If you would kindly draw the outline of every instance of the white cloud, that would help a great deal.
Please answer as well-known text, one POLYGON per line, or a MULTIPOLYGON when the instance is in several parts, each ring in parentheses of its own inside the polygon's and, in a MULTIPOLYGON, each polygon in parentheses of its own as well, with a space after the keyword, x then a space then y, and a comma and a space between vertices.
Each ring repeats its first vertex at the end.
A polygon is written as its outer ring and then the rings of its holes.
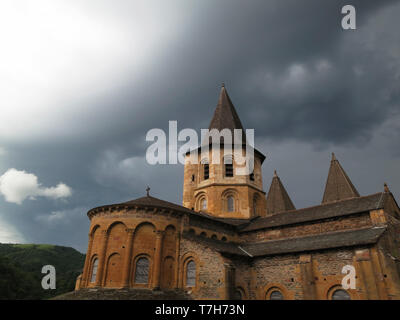
POLYGON ((0 4, 0 37, 1 41, 0 62, 0 99, 2 103, 2 113, 0 135, 4 138, 27 140, 49 136, 50 131, 52 139, 59 136, 78 135, 86 128, 84 117, 92 117, 107 112, 115 112, 116 105, 100 106, 87 102, 108 94, 125 83, 128 79, 141 79, 145 68, 153 56, 163 51, 159 48, 177 33, 172 31, 180 27, 179 10, 172 11, 165 1, 152 3, 122 1, 117 4, 107 1, 54 0, 22 1, 2 0, 0 4), (169 13, 164 12, 169 9, 169 13))
POLYGON ((4 196, 6 201, 12 203, 21 204, 26 198, 35 199, 35 197, 40 196, 56 199, 63 198, 71 196, 72 192, 71 188, 63 183, 59 183, 57 186, 48 188, 42 187, 40 183, 38 183, 38 178, 33 174, 17 170, 13 168, 6 171, 0 178, 0 193, 4 196))

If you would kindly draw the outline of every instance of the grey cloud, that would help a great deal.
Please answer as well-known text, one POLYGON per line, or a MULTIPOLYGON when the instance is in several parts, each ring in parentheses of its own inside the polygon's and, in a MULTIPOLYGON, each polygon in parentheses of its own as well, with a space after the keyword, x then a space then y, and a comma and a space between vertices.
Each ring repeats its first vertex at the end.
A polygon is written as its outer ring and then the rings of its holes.
MULTIPOLYGON (((201 2, 173 1, 161 8, 152 2, 161 25, 168 26, 170 35, 152 40, 157 44, 148 61, 142 63, 139 70, 118 64, 119 80, 115 82, 113 77, 92 80, 86 92, 71 92, 75 97, 55 104, 61 118, 54 121, 53 112, 41 120, 49 129, 38 138, 34 135, 25 139, 0 137, 0 167, 0 175, 12 167, 37 174, 44 186, 54 186, 61 180, 75 191, 65 202, 38 199, 20 207, 0 200, 0 215, 4 224, 12 225, 28 241, 71 245, 85 251, 89 222, 85 213, 92 207, 129 200, 144 195, 146 185, 150 185, 152 195, 180 204, 183 173, 183 166, 150 166, 143 162, 148 145, 145 140, 146 131, 153 128, 167 129, 169 120, 178 120, 178 128, 207 128, 217 102, 220 83, 224 81, 245 127, 255 128, 257 148, 269 155, 264 166, 264 188, 267 189, 275 166, 297 207, 319 203, 322 194, 331 150, 335 152, 361 193, 379 192, 385 179, 396 196, 400 191, 399 178, 392 172, 399 172, 399 128, 394 120, 399 114, 400 39, 398 35, 400 7, 397 1, 351 1, 357 10, 357 31, 343 31, 340 26, 340 9, 347 1, 288 0, 284 1, 209 1, 201 2)), ((106 1, 78 4, 108 24, 116 23, 126 31, 126 41, 133 41, 137 32, 146 34, 146 26, 138 31, 132 18, 138 11, 135 3, 127 0, 109 7, 106 1)), ((153 34, 163 34, 156 29, 153 34)))

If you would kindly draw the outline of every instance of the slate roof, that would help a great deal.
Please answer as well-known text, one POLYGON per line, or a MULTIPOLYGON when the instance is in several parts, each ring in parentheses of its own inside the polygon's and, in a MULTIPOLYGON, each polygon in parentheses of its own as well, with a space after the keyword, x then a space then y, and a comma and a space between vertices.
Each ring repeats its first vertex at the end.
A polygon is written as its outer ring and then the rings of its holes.
POLYGON ((115 207, 137 207, 135 206, 144 207, 148 207, 162 209, 172 210, 176 212, 185 213, 189 214, 189 215, 214 221, 232 226, 236 226, 244 224, 250 221, 246 219, 219 218, 218 218, 203 212, 197 212, 189 209, 183 206, 170 202, 153 197, 149 195, 137 199, 121 203, 106 205, 94 208, 88 211, 88 215, 95 212, 99 210, 115 207))
POLYGON ((328 175, 324 193, 322 203, 346 199, 360 196, 358 192, 335 156, 332 152, 332 158, 328 175))
POLYGON ((309 236, 286 239, 287 240, 278 240, 268 241, 261 243, 255 243, 243 246, 243 249, 253 256, 260 256, 301 252, 328 249, 342 247, 347 247, 361 245, 375 244, 386 229, 385 227, 374 227, 372 228, 366 228, 355 230, 345 231, 309 236))
POLYGON ((295 207, 282 183, 280 179, 275 171, 267 197, 266 203, 267 207, 267 213, 272 214, 286 211, 295 210, 295 207))
POLYGON ((348 247, 372 244, 376 243, 380 237, 385 231, 385 227, 369 227, 356 230, 351 230, 327 233, 309 236, 305 236, 278 240, 269 240, 264 242, 244 244, 215 240, 197 235, 193 235, 185 232, 184 237, 192 240, 212 248, 221 253, 246 257, 250 258, 255 257, 272 255, 296 253, 337 248, 342 247, 348 247))
POLYGON ((229 129, 233 132, 234 129, 239 129, 243 130, 244 135, 244 130, 242 124, 234 106, 230 98, 224 85, 222 86, 216 109, 215 108, 214 114, 209 126, 209 130, 216 129, 220 131, 224 129, 229 129))
POLYGON ((168 209, 177 212, 189 214, 189 216, 202 218, 238 228, 239 232, 247 232, 267 228, 276 227, 307 222, 317 220, 339 217, 383 208, 385 202, 390 193, 378 193, 367 196, 345 200, 324 204, 312 207, 284 212, 265 217, 258 217, 251 219, 244 219, 222 218, 212 216, 204 212, 196 212, 180 205, 149 196, 142 197, 137 199, 121 203, 102 206, 94 208, 88 211, 88 217, 100 210, 116 207, 132 207, 139 206, 156 208, 161 209, 168 209))
POLYGON ((367 196, 333 202, 311 207, 276 214, 271 216, 255 219, 246 226, 244 226, 240 231, 244 232, 260 229, 302 223, 311 221, 344 216, 352 214, 366 212, 372 210, 383 208, 384 203, 389 194, 390 193, 378 193, 367 196))

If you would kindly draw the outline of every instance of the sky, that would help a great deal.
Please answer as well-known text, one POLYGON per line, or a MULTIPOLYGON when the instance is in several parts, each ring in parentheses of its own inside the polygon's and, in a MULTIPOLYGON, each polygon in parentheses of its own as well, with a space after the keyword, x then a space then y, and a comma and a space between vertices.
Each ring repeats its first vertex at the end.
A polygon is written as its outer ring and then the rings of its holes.
POLYGON ((321 203, 332 151, 337 157, 361 195, 381 192, 385 181, 396 198, 400 199, 400 35, 400 1, 382 0, 321 1, 315 0, 206 0, 202 1, 172 0, 168 1, 54 0, 3 0, 0 7, 0 242, 25 243, 48 243, 73 247, 82 252, 86 251, 90 221, 85 213, 93 207, 130 200, 146 195, 146 185, 151 186, 150 195, 180 204, 182 200, 183 165, 149 165, 144 158, 150 143, 145 138, 148 131, 154 128, 168 129, 168 121, 178 120, 178 130, 207 128, 217 103, 220 86, 224 83, 245 128, 255 129, 255 147, 268 156, 263 165, 264 191, 268 190, 275 168, 297 209, 321 203), (356 8, 356 30, 343 30, 341 8, 348 3, 356 8))

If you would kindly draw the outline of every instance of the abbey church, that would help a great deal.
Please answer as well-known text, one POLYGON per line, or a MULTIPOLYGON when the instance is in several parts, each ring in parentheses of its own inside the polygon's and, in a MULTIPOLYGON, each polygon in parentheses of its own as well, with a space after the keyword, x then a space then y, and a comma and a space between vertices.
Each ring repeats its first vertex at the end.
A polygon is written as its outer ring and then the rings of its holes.
MULTIPOLYGON (((88 288, 146 288, 156 290, 180 290, 195 299, 323 300, 400 299, 400 210, 386 183, 376 194, 360 195, 333 153, 325 186, 321 186, 322 202, 308 208, 296 208, 276 171, 266 193, 262 179, 262 164, 266 159, 261 151, 254 149, 254 170, 249 175, 235 175, 237 163, 232 155, 228 162, 222 153, 218 164, 210 161, 213 151, 211 147, 206 153, 199 151, 197 162, 190 161, 191 153, 186 154, 184 173, 182 206, 150 196, 149 189, 146 196, 128 202, 99 206, 88 211, 90 225, 88 246, 83 273, 77 279, 76 290, 88 288), (355 270, 355 286, 348 288, 342 287, 343 270, 355 270)), ((245 130, 225 87, 223 85, 209 129, 245 130)))

